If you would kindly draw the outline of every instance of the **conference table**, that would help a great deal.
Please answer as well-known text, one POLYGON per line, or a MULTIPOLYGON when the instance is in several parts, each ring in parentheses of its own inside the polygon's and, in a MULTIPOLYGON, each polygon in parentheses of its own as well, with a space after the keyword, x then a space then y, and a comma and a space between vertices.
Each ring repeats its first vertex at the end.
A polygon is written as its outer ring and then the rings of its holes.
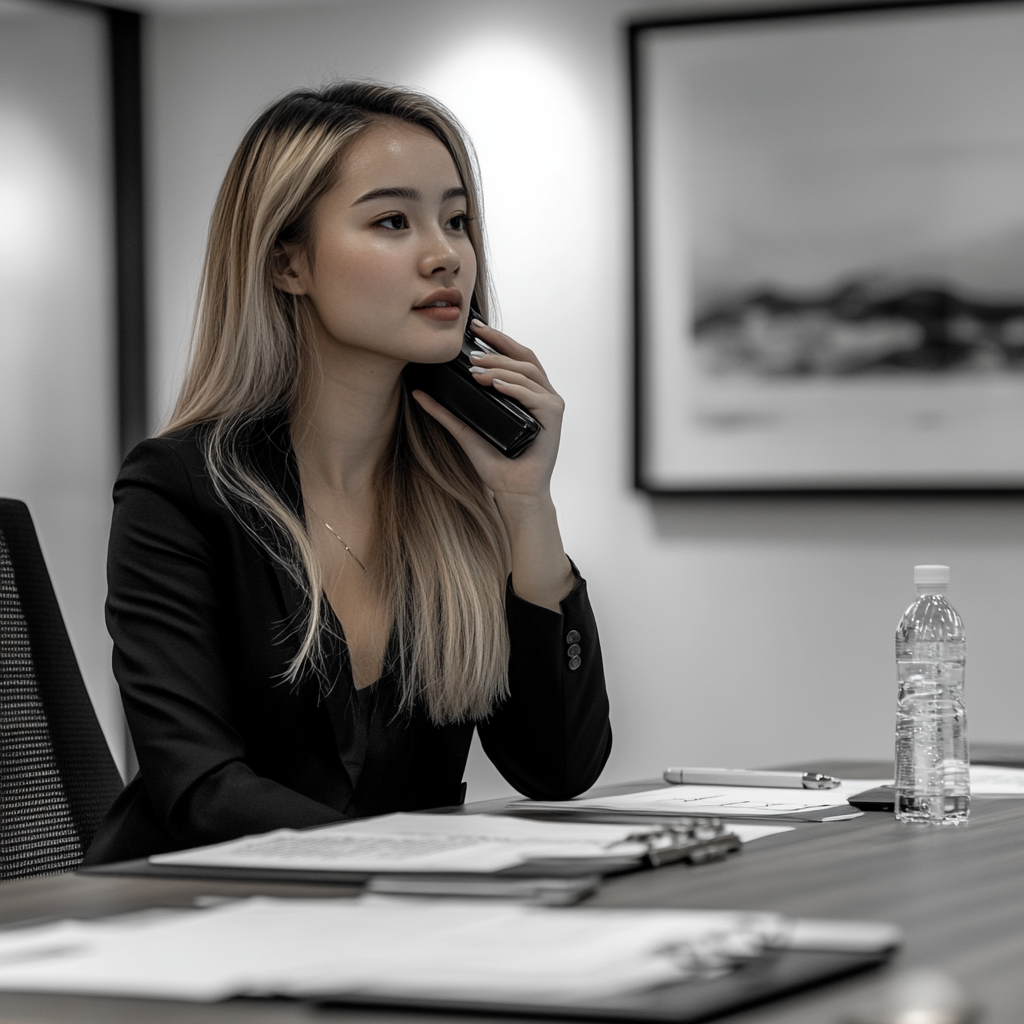
MULTIPOLYGON (((985 1024, 1018 1024, 1024 1020, 1024 798, 976 798, 966 828, 897 825, 891 813, 870 812, 849 821, 798 823, 793 831, 757 840, 726 860, 696 865, 676 864, 611 878, 586 903, 595 906, 765 910, 796 916, 891 921, 905 930, 905 944, 891 964, 719 1018, 734 1024, 835 1024, 854 1019, 879 998, 888 978, 905 968, 934 968, 951 976, 983 1007, 985 1024)), ((68 873, 0 884, 0 926, 65 917, 95 917, 154 907, 191 906, 200 897, 280 896, 348 898, 358 894, 355 887, 290 883, 258 883, 68 873)), ((332 1010, 285 1000, 235 1000, 210 1005, 145 1000, 0 993, 0 1024, 251 1024, 434 1024, 444 1019, 467 1021, 467 1016, 380 1010, 332 1010)), ((891 776, 891 764, 821 760, 788 767, 867 779, 891 776)), ((986 761, 1024 766, 1024 747, 992 747, 986 761)), ((599 788, 603 796, 651 787, 651 782, 599 788)), ((504 801, 470 804, 463 812, 495 811, 504 801)))

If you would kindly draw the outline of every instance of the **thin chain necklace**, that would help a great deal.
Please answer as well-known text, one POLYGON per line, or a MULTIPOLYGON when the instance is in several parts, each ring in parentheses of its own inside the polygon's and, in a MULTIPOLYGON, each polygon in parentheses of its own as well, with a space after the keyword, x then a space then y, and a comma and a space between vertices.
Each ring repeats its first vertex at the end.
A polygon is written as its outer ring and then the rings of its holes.
MULTIPOLYGON (((351 556, 362 571, 364 575, 368 575, 368 571, 365 565, 352 550, 349 546, 322 516, 310 505, 310 511, 320 518, 326 528, 343 547, 347 553, 351 556)), ((323 481, 323 477, 313 469, 312 471, 323 481)), ((297 461, 301 463, 304 461, 297 456, 297 461)))
POLYGON ((353 558, 364 574, 368 575, 368 570, 362 562, 347 544, 325 520, 322 520, 325 526, 328 530, 342 545, 347 553, 353 558))

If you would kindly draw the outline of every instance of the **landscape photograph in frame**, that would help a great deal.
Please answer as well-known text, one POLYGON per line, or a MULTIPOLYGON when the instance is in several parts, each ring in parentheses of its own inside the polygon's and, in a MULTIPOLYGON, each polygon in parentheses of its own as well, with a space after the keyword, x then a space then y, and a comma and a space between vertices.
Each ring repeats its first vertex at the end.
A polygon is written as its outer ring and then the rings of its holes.
POLYGON ((997 2, 900 6, 830 12, 784 11, 630 25, 636 243, 636 484, 653 493, 849 491, 1016 491, 1024 484, 1024 4, 997 2))

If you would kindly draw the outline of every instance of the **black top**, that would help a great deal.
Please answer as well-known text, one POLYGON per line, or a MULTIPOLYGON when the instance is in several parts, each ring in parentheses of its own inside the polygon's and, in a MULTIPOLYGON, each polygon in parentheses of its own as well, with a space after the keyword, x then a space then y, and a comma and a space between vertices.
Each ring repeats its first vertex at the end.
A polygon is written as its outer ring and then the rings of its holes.
MULTIPOLYGON (((302 620, 303 594, 250 532, 276 543, 268 525, 245 526, 213 493, 195 427, 172 435, 144 441, 127 457, 114 489, 114 511, 108 557, 107 625, 114 642, 113 662, 141 771, 118 798, 91 845, 85 863, 101 863, 216 842, 282 827, 299 828, 384 813, 458 804, 474 723, 489 757, 509 783, 531 799, 568 799, 594 784, 610 752, 611 734, 598 634, 583 580, 562 603, 560 614, 522 600, 506 586, 506 611, 511 644, 510 695, 486 721, 435 726, 421 707, 399 715, 396 680, 387 673, 364 691, 355 690, 343 639, 327 644, 328 677, 335 682, 327 697, 312 672, 292 688, 280 681, 297 645, 293 624, 302 620)), ((246 439, 244 457, 249 465, 301 516, 303 504, 286 420, 268 419, 246 439)))

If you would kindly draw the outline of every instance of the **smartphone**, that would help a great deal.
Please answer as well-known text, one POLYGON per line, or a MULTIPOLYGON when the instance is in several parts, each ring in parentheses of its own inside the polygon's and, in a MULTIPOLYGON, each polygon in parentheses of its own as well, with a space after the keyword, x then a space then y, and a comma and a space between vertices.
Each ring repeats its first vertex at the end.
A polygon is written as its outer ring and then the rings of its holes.
POLYGON ((423 391, 473 429, 508 458, 516 458, 535 440, 541 428, 539 421, 516 400, 501 394, 492 387, 478 384, 469 370, 472 364, 470 353, 475 350, 491 353, 497 351, 473 334, 469 326, 473 319, 483 319, 471 305, 469 321, 462 340, 461 351, 452 361, 439 364, 409 363, 405 369, 405 378, 409 388, 423 391))
POLYGON ((853 806, 861 810, 869 810, 891 812, 895 812, 896 794, 895 787, 887 785, 862 792, 848 798, 848 802, 853 806))

